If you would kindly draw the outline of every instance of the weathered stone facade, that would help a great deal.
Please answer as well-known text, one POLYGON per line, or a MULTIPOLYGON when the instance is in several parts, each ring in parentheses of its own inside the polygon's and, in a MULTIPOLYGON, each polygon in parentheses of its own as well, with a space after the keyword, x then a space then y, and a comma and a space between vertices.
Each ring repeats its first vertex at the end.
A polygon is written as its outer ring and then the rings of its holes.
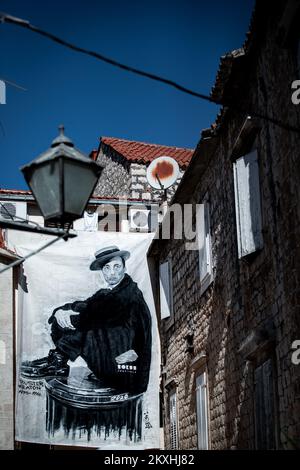
MULTIPOLYGON (((162 199, 162 191, 152 188, 147 181, 146 174, 147 168, 147 164, 132 163, 130 166, 131 181, 130 190, 130 197, 137 199, 159 201, 162 199)), ((167 198, 169 201, 173 197, 184 172, 183 170, 180 170, 180 175, 176 181, 176 183, 167 189, 167 198)))
POLYGON ((263 248, 251 256, 239 259, 237 246, 233 164, 236 153, 240 155, 249 136, 245 130, 246 117, 252 111, 273 117, 285 124, 300 129, 300 108, 291 103, 291 82, 297 78, 295 43, 278 43, 279 22, 283 15, 286 2, 279 2, 272 11, 257 7, 249 37, 237 60, 235 54, 226 57, 222 62, 213 96, 233 104, 231 109, 225 108, 210 131, 205 131, 189 167, 175 195, 174 202, 200 204, 208 194, 210 209, 210 225, 213 265, 213 280, 204 293, 199 278, 199 251, 186 250, 185 240, 162 240, 154 242, 149 254, 161 263, 168 258, 172 260, 173 316, 161 321, 164 405, 165 447, 171 448, 169 412, 169 390, 174 389, 177 393, 178 449, 197 449, 197 427, 195 393, 195 376, 203 371, 207 372, 209 449, 257 449, 259 429, 256 422, 255 395, 256 386, 254 371, 269 358, 273 366, 274 402, 274 427, 268 431, 274 435, 274 448, 300 448, 300 366, 292 363, 292 342, 300 339, 299 292, 300 270, 299 243, 300 211, 299 163, 300 133, 264 119, 252 119, 251 131, 257 140, 263 228, 263 248), (234 109, 234 103, 238 103, 245 113, 234 109))
POLYGON ((129 197, 131 180, 130 175, 130 165, 122 156, 115 152, 107 146, 106 146, 98 152, 97 162, 103 166, 103 170, 93 194, 97 196, 122 197, 129 197))
MULTIPOLYGON (((14 292, 14 270, 10 270, 0 275, 0 292, 1 304, 0 327, 0 375, 1 379, 0 390, 0 449, 5 450, 10 450, 14 449, 14 351, 15 347, 14 342, 14 298, 11 293, 14 292)), ((2 247, 0 238, 0 269, 4 268, 6 264, 14 261, 15 257, 2 247)))
MULTIPOLYGON (((142 160, 143 154, 141 158, 136 160, 132 158, 128 159, 109 145, 101 143, 97 156, 97 162, 101 164, 104 168, 94 192, 95 196, 116 197, 125 197, 139 200, 160 202, 163 198, 163 191, 154 189, 150 186, 146 177, 146 172, 150 162, 144 163, 142 160)), ((186 162, 184 165, 180 165, 179 176, 176 182, 166 190, 168 201, 172 198, 184 173, 186 166, 186 162)), ((184 150, 188 153, 192 156, 192 150, 184 150)), ((184 149, 178 149, 178 153, 181 154, 184 149)), ((147 147, 147 144, 141 143, 141 145, 147 147)), ((177 149, 172 148, 173 154, 177 149)))

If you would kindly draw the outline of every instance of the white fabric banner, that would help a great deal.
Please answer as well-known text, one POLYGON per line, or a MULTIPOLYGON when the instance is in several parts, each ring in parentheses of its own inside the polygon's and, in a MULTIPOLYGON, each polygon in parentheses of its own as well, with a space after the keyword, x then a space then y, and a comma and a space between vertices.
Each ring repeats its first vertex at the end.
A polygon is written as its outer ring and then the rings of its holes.
MULTIPOLYGON (((86 446, 102 449, 136 449, 159 448, 159 384, 160 350, 155 309, 146 254, 154 234, 97 232, 92 233, 80 232, 76 238, 58 242, 24 262, 18 290, 17 338, 16 440, 57 445, 86 446)), ((9 245, 22 257, 51 239, 46 236, 10 232, 9 245)))

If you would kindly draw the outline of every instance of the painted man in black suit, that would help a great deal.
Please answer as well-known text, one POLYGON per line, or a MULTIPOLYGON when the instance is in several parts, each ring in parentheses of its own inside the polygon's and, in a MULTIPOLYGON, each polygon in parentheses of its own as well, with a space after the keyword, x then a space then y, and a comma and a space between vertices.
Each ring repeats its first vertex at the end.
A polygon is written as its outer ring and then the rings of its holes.
POLYGON ((133 393, 142 393, 147 389, 151 359, 151 317, 148 307, 138 286, 125 271, 125 262, 130 256, 129 251, 121 251, 116 245, 99 250, 95 254, 95 259, 90 266, 90 270, 101 270, 108 287, 99 290, 91 297, 85 300, 66 304, 55 309, 49 319, 51 326, 51 335, 56 348, 50 351, 47 357, 21 364, 21 372, 23 376, 31 378, 39 378, 55 376, 63 377, 69 374, 68 360, 74 361, 79 355, 85 360, 89 368, 97 379, 103 380, 107 385, 116 389, 133 393))

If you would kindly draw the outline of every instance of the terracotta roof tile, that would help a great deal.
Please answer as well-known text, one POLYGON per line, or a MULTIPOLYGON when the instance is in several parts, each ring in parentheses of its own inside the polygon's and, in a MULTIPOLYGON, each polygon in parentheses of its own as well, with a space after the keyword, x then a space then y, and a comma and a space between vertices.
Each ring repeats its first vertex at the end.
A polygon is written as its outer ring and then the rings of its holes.
POLYGON ((186 168, 189 163, 194 152, 193 149, 180 148, 134 141, 110 137, 101 137, 101 145, 107 145, 120 154, 128 161, 140 163, 149 163, 159 156, 170 156, 176 160, 181 168, 186 168))
POLYGON ((91 151, 89 155, 90 158, 94 161, 96 161, 98 153, 98 150, 95 150, 95 149, 91 151))
POLYGON ((21 195, 30 195, 32 194, 30 190, 20 190, 8 189, 4 189, 0 188, 0 195, 3 194, 21 195))
POLYGON ((214 86, 212 88, 210 95, 216 102, 222 102, 224 90, 226 84, 232 76, 232 72, 234 61, 239 58, 244 57, 245 53, 244 48, 239 49, 235 50, 228 53, 223 56, 221 55, 219 68, 217 73, 214 86))
MULTIPOLYGON (((210 96, 215 100, 219 102, 222 101, 224 91, 226 84, 232 77, 232 70, 237 59, 238 61, 249 56, 251 50, 262 41, 262 35, 264 35, 266 30, 265 22, 268 11, 268 5, 264 2, 255 2, 254 8, 251 16, 249 28, 244 42, 242 47, 226 54, 221 57, 218 71, 216 77, 214 86, 212 88, 210 96)), ((244 67, 244 63, 240 61, 242 67, 244 67)), ((281 2, 282 6, 286 2, 281 2)))

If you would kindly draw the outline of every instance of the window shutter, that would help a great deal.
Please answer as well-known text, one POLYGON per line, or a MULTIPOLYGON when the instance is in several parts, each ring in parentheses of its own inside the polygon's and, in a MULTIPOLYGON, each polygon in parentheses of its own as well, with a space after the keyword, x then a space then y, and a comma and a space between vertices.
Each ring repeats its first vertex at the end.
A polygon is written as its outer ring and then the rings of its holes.
POLYGON ((205 203, 199 205, 197 215, 197 235, 199 251, 199 265, 200 281, 202 282, 210 275, 212 271, 211 254, 210 226, 209 213, 209 205, 206 201, 205 203))
POLYGON ((256 251, 263 247, 261 212, 260 195, 258 162, 257 157, 257 151, 255 150, 238 159, 234 164, 234 178, 235 200, 237 230, 238 252, 240 258, 256 251))
POLYGON ((196 395, 197 417, 197 422, 198 444, 198 450, 204 450, 208 449, 208 431, 207 402, 207 395, 206 376, 205 372, 196 378, 196 395))
POLYGON ((160 265, 159 271, 160 277, 160 305, 161 319, 163 319, 171 316, 172 312, 172 276, 171 261, 169 260, 160 265))
POLYGON ((271 358, 255 369, 254 373, 255 385, 255 418, 256 440, 256 449, 275 449, 275 435, 274 431, 275 427, 274 412, 274 396, 273 375, 271 358))
POLYGON ((170 431, 171 449, 177 449, 178 447, 178 441, 177 420, 177 412, 176 405, 177 407, 176 400, 176 393, 175 391, 170 394, 169 404, 170 408, 170 431))

